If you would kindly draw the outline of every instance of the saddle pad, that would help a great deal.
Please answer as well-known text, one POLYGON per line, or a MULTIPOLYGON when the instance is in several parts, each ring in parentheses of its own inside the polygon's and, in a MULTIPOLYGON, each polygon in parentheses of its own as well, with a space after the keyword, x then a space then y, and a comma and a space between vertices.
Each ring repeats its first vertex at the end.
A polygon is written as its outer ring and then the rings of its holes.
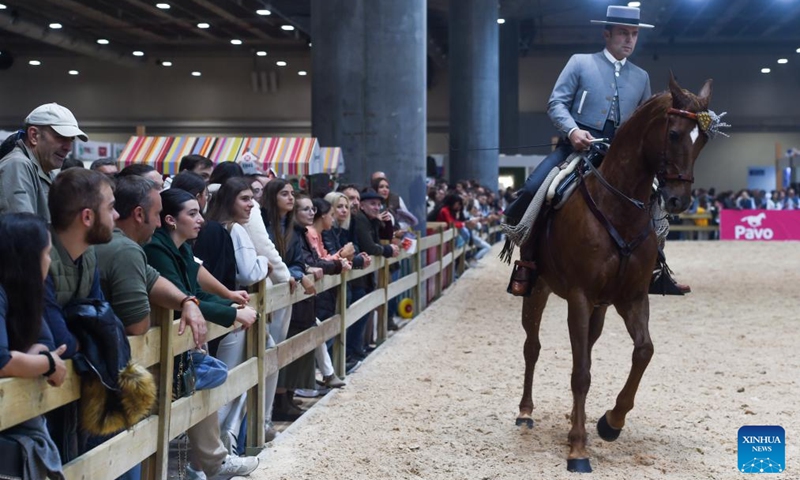
MULTIPOLYGON (((560 184, 571 174, 584 158, 582 154, 577 152, 570 155, 560 167, 560 171, 553 180, 547 188, 547 194, 546 198, 548 202, 551 202, 555 196, 560 184)), ((565 198, 561 200, 562 202, 569 195, 565 195, 565 198)))

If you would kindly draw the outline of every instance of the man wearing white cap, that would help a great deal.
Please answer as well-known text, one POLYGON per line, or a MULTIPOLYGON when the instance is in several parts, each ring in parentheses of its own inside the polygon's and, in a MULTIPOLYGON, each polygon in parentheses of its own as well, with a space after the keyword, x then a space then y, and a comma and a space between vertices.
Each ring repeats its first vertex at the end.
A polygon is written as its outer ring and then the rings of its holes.
MULTIPOLYGON (((638 7, 608 6, 606 21, 593 20, 592 23, 604 24, 605 49, 598 53, 573 55, 558 77, 548 103, 548 115, 562 136, 555 150, 543 160, 527 180, 518 197, 505 211, 507 223, 516 224, 523 216, 534 195, 550 171, 575 151, 585 151, 594 138, 613 138, 615 131, 633 112, 641 104, 651 96, 649 74, 626 59, 634 52, 640 28, 653 28, 653 25, 639 22, 640 14, 638 7)), ((536 272, 534 263, 527 256, 532 254, 529 249, 521 249, 521 260, 517 261, 507 292, 517 296, 528 296, 535 281, 536 272)))
POLYGON ((0 159, 0 213, 15 212, 28 212, 37 214, 50 222, 47 198, 54 177, 53 170, 60 169, 66 156, 72 151, 73 142, 76 137, 85 142, 89 139, 79 127, 76 119, 69 109, 55 103, 48 103, 40 106, 33 110, 25 120, 24 130, 20 132, 19 138, 11 151, 0 159))

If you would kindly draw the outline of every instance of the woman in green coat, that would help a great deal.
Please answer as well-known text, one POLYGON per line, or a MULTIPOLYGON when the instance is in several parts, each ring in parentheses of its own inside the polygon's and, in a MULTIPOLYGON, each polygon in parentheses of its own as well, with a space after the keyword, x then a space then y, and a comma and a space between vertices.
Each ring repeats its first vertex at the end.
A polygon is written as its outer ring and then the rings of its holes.
POLYGON ((162 208, 160 215, 161 227, 156 230, 150 243, 144 246, 148 263, 185 293, 188 301, 193 298, 197 299, 201 311, 206 320, 228 328, 236 321, 246 328, 253 324, 256 318, 256 311, 248 306, 237 308, 233 306, 230 300, 205 292, 200 288, 197 278, 200 265, 194 256, 188 241, 196 238, 204 221, 197 200, 189 193, 179 189, 171 189, 161 192, 162 208))

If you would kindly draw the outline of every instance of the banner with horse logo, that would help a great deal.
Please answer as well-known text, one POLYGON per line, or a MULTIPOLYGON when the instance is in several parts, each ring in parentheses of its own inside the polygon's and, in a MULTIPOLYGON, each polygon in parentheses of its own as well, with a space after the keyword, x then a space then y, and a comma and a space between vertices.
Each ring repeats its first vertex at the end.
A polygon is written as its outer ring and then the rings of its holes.
POLYGON ((720 240, 757 241, 783 241, 800 240, 800 210, 721 210, 720 215, 720 240))

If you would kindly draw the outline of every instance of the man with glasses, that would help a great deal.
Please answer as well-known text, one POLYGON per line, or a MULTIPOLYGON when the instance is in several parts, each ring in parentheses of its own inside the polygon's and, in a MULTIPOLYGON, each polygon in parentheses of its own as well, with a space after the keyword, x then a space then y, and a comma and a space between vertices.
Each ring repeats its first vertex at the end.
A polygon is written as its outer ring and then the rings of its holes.
POLYGON ((40 106, 33 110, 25 120, 24 129, 16 134, 17 139, 12 150, 0 159, 0 214, 12 212, 27 212, 39 215, 49 223, 48 194, 54 178, 53 171, 61 168, 66 157, 72 151, 73 143, 76 137, 85 142, 89 139, 79 127, 76 119, 69 109, 55 103, 48 103, 40 106))

